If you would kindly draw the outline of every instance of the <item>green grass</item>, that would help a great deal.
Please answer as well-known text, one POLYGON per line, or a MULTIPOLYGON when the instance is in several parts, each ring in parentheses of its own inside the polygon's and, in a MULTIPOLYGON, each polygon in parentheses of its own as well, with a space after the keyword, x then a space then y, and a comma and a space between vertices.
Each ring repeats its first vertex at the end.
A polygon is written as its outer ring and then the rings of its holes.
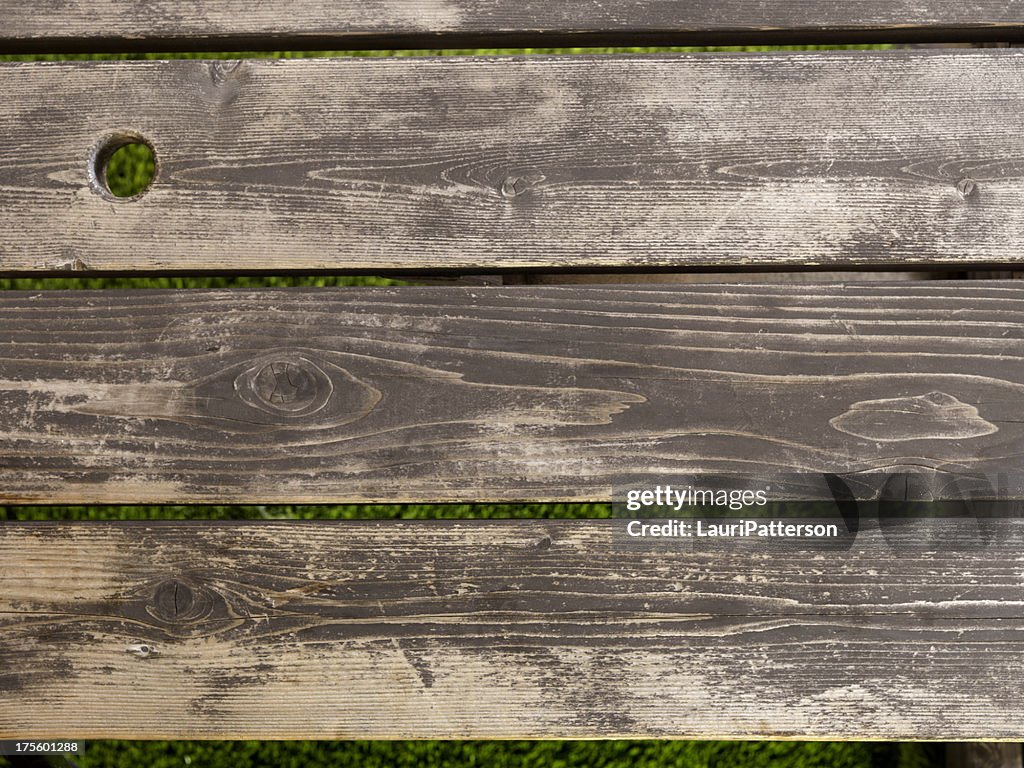
MULTIPOLYGON (((90 741, 77 761, 80 768, 176 768, 186 766, 209 768, 251 768, 277 766, 284 768, 446 768, 450 766, 478 766, 490 768, 650 768, 665 766, 708 768, 731 766, 791 766, 795 768, 922 768, 942 762, 939 745, 871 743, 795 742, 678 742, 622 741, 572 742, 555 741, 463 742, 432 741, 416 742, 180 742, 90 741)), ((296 519, 549 518, 610 517, 610 504, 516 505, 395 505, 148 507, 103 506, 0 507, 0 520, 251 519, 296 519)), ((0 290, 30 290, 124 288, 244 288, 298 286, 323 287, 395 284, 394 280, 371 276, 264 277, 0 279, 0 290)), ((604 48, 600 49, 526 49, 343 52, 308 52, 95 56, 4 56, 0 60, 27 60, 204 58, 415 55, 625 53, 780 50, 764 48, 604 48)), ((144 186, 153 169, 152 157, 144 147, 133 147, 111 160, 107 178, 114 194, 132 195, 144 186)))
MULTIPOLYGON (((942 745, 921 744, 780 742, 671 742, 614 740, 573 742, 559 741, 462 741, 389 742, 361 741, 337 742, 258 742, 185 742, 98 741, 85 743, 84 751, 74 759, 80 768, 103 768, 123 766, 154 768, 371 768, 574 768, 579 765, 593 768, 737 768, 744 766, 767 766, 793 768, 923 768, 942 764, 942 745)), ((0 766, 8 765, 0 757, 0 766)))
POLYGON ((111 766, 145 766, 149 768, 260 768, 272 766, 283 768, 448 768, 452 766, 490 768, 641 768, 739 768, 743 766, 773 766, 799 768, 921 768, 942 763, 939 745, 862 743, 605 741, 599 742, 474 741, 464 742, 156 742, 127 742, 91 742, 77 761, 81 768, 107 768, 111 766))
POLYGON ((504 518, 534 519, 545 518, 581 519, 611 517, 611 504, 530 504, 426 505, 349 504, 341 505, 149 506, 14 506, 0 507, 0 520, 20 521, 71 520, 271 520, 384 519, 479 519, 504 518))

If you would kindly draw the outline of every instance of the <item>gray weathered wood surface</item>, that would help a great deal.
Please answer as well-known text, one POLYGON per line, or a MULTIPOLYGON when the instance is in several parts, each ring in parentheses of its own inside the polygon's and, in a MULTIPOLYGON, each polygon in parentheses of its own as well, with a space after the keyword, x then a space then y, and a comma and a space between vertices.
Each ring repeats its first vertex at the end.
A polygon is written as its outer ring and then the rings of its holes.
POLYGON ((366 271, 625 268, 635 271, 675 267, 919 267, 932 264, 961 269, 1024 260, 1024 169, 1019 158, 1024 125, 1024 50, 917 51, 680 56, 330 60, 19 63, 0 64, 0 146, 17 148, 0 158, 0 274, 92 271, 366 271), (98 192, 90 159, 108 139, 138 134, 153 143, 160 167, 151 190, 139 199, 120 201, 98 192))
POLYGON ((238 291, 10 292, 0 295, 0 502, 83 502, 607 500, 614 484, 665 480, 672 472, 773 477, 780 473, 888 473, 932 471, 948 476, 1017 472, 1024 456, 1024 288, 1018 280, 837 285, 760 286, 409 288, 238 291))
POLYGON ((658 0, 617 0, 611 4, 583 0, 389 0, 299 0, 289 3, 287 12, 270 0, 240 3, 235 0, 154 0, 144 3, 127 3, 116 0, 1 0, 0 51, 103 51, 392 48, 515 45, 671 44, 833 42, 875 41, 886 42, 934 40, 962 42, 977 40, 1011 41, 1024 39, 1024 14, 1014 0, 976 0, 966 3, 949 0, 862 0, 852 3, 839 0, 658 0))
POLYGON ((4 524, 0 533, 0 735, 5 737, 152 738, 325 738, 642 737, 908 739, 1016 739, 1024 736, 1019 697, 1024 680, 1024 523, 1006 518, 983 548, 954 538, 951 548, 922 546, 915 525, 885 533, 866 525, 846 549, 807 540, 626 540, 623 521, 453 521, 250 524, 4 524))

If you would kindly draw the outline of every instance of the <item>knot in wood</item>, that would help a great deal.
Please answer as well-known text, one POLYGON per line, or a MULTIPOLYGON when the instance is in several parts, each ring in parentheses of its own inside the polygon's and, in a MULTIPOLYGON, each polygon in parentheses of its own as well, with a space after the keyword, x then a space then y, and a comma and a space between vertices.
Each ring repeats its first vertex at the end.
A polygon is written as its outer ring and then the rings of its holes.
POLYGON ((517 197, 525 192, 529 185, 526 179, 514 176, 510 176, 503 181, 501 188, 501 192, 504 197, 511 198, 517 197))
POLYGON ((282 360, 266 364, 256 375, 253 384, 253 391, 265 404, 283 411, 297 411, 306 408, 316 400, 318 395, 318 378, 307 362, 302 360, 286 361, 282 360))
POLYGON ((977 188, 977 184, 973 179, 967 178, 962 178, 957 184, 957 190, 961 198, 966 200, 966 199, 975 195, 977 188))
POLYGON ((242 60, 216 60, 210 64, 210 73, 213 83, 217 86, 223 85, 240 66, 242 64, 242 60))
POLYGON ((160 584, 154 595, 154 607, 157 615, 168 620, 177 620, 191 611, 195 602, 192 590, 187 584, 175 579, 171 579, 160 584))
POLYGON ((75 258, 68 266, 71 270, 76 271, 86 271, 88 268, 85 262, 79 258, 75 258))
POLYGON ((207 590, 195 587, 178 578, 170 578, 157 585, 146 612, 154 618, 168 625, 179 625, 195 623, 210 617, 217 606, 217 613, 224 613, 218 606, 220 601, 207 590))
POLYGON ((241 400, 251 407, 275 417, 275 421, 281 421, 281 417, 296 419, 308 417, 323 410, 331 400, 335 390, 334 382, 321 365, 325 366, 341 379, 345 379, 345 373, 325 363, 319 365, 306 355, 283 350, 268 355, 256 361, 236 377, 233 387, 241 400))

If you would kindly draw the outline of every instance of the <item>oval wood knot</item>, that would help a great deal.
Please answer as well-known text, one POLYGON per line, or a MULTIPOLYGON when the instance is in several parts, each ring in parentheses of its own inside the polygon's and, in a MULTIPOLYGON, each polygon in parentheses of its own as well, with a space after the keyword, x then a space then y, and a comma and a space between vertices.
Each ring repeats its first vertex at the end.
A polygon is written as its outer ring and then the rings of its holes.
POLYGON ((211 79, 216 86, 221 86, 237 71, 242 64, 242 60, 217 60, 210 63, 210 71, 211 79))
POLYGON ((508 198, 515 198, 522 195, 545 179, 544 174, 534 173, 528 173, 524 176, 514 175, 508 175, 500 184, 499 189, 502 196, 508 198))
POLYGON ((315 378, 305 366, 289 361, 279 361, 267 364, 256 374, 253 385, 254 391, 264 403, 283 410, 301 410, 315 400, 317 395, 317 386, 315 378))
POLYGON ((193 623, 206 618, 212 613, 214 601, 205 590, 198 589, 178 578, 172 578, 159 583, 154 592, 151 605, 146 610, 155 619, 170 624, 193 623))
POLYGON ((235 388, 241 398, 249 405, 276 414, 293 417, 308 416, 324 408, 333 393, 334 385, 331 379, 320 366, 302 355, 287 355, 275 358, 247 369, 236 379, 235 388))
POLYGON ((962 178, 957 184, 957 190, 961 199, 965 200, 975 195, 977 191, 977 184, 973 179, 967 178, 962 178))
POLYGON ((501 192, 504 197, 511 198, 521 195, 527 189, 527 184, 525 180, 518 177, 511 176, 505 179, 502 183, 501 188, 501 192))

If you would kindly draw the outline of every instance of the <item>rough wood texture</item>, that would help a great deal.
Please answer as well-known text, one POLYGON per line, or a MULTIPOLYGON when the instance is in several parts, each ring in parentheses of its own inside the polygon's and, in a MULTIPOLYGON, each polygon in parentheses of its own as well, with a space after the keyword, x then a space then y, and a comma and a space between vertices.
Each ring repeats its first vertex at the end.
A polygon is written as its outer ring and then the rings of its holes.
POLYGON ((946 768, 1022 768, 1022 751, 1020 743, 963 743, 948 745, 946 749, 946 768))
POLYGON ((275 738, 692 737, 700 738, 1019 739, 1024 733, 1019 707, 1024 655, 1024 523, 1005 519, 987 547, 921 548, 916 525, 888 532, 865 526, 846 549, 824 549, 805 540, 717 540, 690 546, 667 540, 626 541, 623 521, 463 521, 248 524, 5 524, 0 530, 0 735, 23 737, 275 738))
POLYGON ((775 0, 769 3, 750 0, 617 0, 609 4, 585 0, 342 0, 301 0, 289 3, 287 12, 268 0, 241 3, 236 0, 154 0, 144 3, 127 3, 116 0, 1 0, 0 50, 12 52, 98 51, 409 48, 617 44, 728 44, 809 42, 1014 41, 1024 40, 1024 14, 1014 0, 975 0, 969 4, 952 0, 858 0, 775 0))
POLYGON ((676 472, 773 477, 781 473, 936 472, 949 477, 1017 471, 1024 453, 1024 287, 1017 281, 799 286, 408 288, 325 290, 5 293, 0 298, 0 502, 83 502, 607 500, 613 484, 659 481, 676 472))
POLYGON ((874 265, 892 268, 934 264, 957 268, 1024 261, 1024 171, 1019 158, 1024 125, 1024 50, 912 51, 713 56, 448 59, 11 63, 0 66, 0 146, 17 148, 0 158, 0 272, 230 270, 456 270, 713 267, 874 265), (107 141, 138 134, 152 142, 160 164, 156 182, 142 198, 123 202, 97 192, 90 159, 107 141))

